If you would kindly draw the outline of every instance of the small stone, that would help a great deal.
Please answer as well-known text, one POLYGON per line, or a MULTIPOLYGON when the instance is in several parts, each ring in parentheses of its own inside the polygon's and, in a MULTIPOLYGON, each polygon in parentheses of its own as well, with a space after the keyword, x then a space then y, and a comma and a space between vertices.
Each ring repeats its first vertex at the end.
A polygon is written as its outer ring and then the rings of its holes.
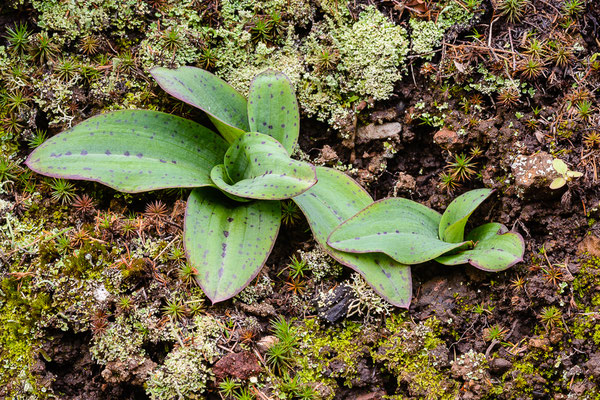
POLYGON ((369 116, 369 118, 372 122, 381 124, 386 121, 391 121, 397 118, 398 116, 398 111, 394 108, 389 108, 391 109, 376 111, 372 112, 369 116))
POLYGON ((449 129, 443 128, 434 134, 433 140, 436 144, 445 149, 452 149, 459 141, 459 137, 458 133, 454 131, 449 129))
POLYGON ((353 295, 349 288, 345 285, 338 285, 336 288, 322 296, 317 308, 318 316, 329 323, 334 323, 343 318, 347 315, 349 305, 353 298, 353 295))
POLYGON ((408 174, 400 172, 396 183, 394 187, 394 196, 397 196, 398 193, 411 193, 415 191, 416 187, 416 182, 415 178, 408 174))
POLYGON ((117 384, 125 382, 137 385, 142 385, 148 378, 153 371, 158 365, 149 359, 137 356, 134 356, 126 361, 119 360, 108 362, 101 374, 105 381, 112 384, 117 384))
POLYGON ((595 378, 600 378, 600 353, 595 353, 591 355, 589 360, 584 364, 583 365, 587 370, 589 374, 590 374, 595 378))
POLYGON ((399 141, 402 129, 402 125, 397 122, 392 122, 383 124, 380 125, 372 124, 358 128, 357 137, 357 143, 365 143, 369 142, 373 140, 386 139, 391 139, 399 141))
POLYGON ((267 336, 262 337, 256 344, 257 349, 262 353, 266 353, 266 351, 278 342, 279 342, 279 339, 275 336, 271 335, 267 335, 267 336))
POLYGON ((547 346, 550 344, 548 339, 546 338, 531 338, 529 342, 529 347, 536 349, 547 349, 547 346))
POLYGON ((524 197, 538 198, 552 194, 553 190, 548 187, 554 178, 560 177, 552 166, 553 156, 545 152, 540 152, 530 156, 518 155, 511 166, 513 174, 515 178, 515 185, 520 196, 524 197))
POLYGON ((502 374, 507 371, 511 368, 513 364, 509 361, 505 359, 501 358, 493 358, 489 363, 490 370, 496 374, 502 374))
POLYGON ((257 304, 247 304, 239 301, 239 306, 244 312, 252 314, 261 317, 276 316, 276 312, 274 307, 270 304, 265 302, 257 304))
POLYGON ((582 255, 586 253, 594 257, 600 257, 600 239, 596 236, 592 235, 588 235, 580 242, 577 248, 577 254, 582 255))
POLYGON ((385 398, 386 394, 386 392, 382 391, 375 391, 377 392, 372 392, 361 394, 356 395, 355 400, 380 400, 385 398))
POLYGON ((319 159, 319 161, 326 163, 333 161, 337 161, 339 158, 336 152, 329 145, 325 145, 322 150, 319 159))
POLYGON ((218 382, 222 380, 226 377, 233 377, 238 379, 245 380, 262 372, 262 368, 259 363, 259 361, 255 354, 249 351, 243 351, 238 353, 229 353, 219 360, 214 366, 212 370, 218 382))

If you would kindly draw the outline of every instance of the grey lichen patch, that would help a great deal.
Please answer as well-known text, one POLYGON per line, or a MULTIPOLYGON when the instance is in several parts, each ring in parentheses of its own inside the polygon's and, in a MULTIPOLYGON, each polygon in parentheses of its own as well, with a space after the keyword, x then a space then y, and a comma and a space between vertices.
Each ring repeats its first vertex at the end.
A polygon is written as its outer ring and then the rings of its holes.
POLYGON ((394 84, 402 78, 402 69, 409 45, 405 29, 394 24, 372 6, 361 13, 356 23, 347 15, 326 15, 324 20, 313 25, 310 34, 303 38, 298 37, 292 29, 288 30, 281 47, 270 47, 261 42, 253 46, 249 33, 235 24, 230 28, 217 30, 215 34, 221 44, 216 50, 218 54, 217 73, 243 93, 247 93, 252 77, 268 69, 280 70, 289 77, 296 89, 301 109, 307 114, 340 125, 351 111, 349 105, 359 99, 385 99, 392 93, 394 84), (321 55, 325 52, 333 54, 337 64, 327 68, 320 66, 321 55), (250 52, 238 52, 239 48, 252 48, 250 52))
POLYGON ((163 364, 154 371, 146 383, 146 393, 154 400, 166 400, 176 398, 199 398, 206 388, 207 382, 211 377, 210 369, 208 363, 212 362, 220 354, 217 344, 217 340, 221 335, 223 330, 215 318, 208 316, 196 316, 193 321, 193 327, 190 333, 190 341, 191 345, 183 347, 177 347, 168 354, 163 364))
POLYGON ((310 251, 298 251, 302 259, 307 265, 310 270, 315 281, 319 282, 328 279, 333 279, 339 277, 343 271, 342 266, 338 263, 320 248, 316 248, 310 251))
POLYGON ((200 395, 205 392, 207 382, 210 378, 210 370, 206 364, 203 355, 193 348, 187 347, 181 347, 169 353, 163 365, 154 372, 146 383, 146 392, 152 400, 170 400, 176 398, 201 398, 200 395))
POLYGON ((361 316, 366 322, 376 317, 388 316, 394 307, 374 291, 358 273, 353 273, 350 282, 345 284, 350 288, 354 298, 350 302, 347 313, 347 318, 356 315, 361 316))
POLYGON ((137 329, 133 319, 125 316, 120 316, 112 323, 111 323, 105 331, 95 336, 90 351, 95 360, 100 364, 104 364, 115 361, 126 361, 131 358, 145 356, 145 352, 142 347, 144 343, 144 335, 137 329))
POLYGON ((273 295, 273 283, 269 276, 265 274, 260 277, 256 282, 256 283, 247 287, 235 297, 237 299, 247 304, 253 304, 258 302, 263 299, 267 298, 273 295))

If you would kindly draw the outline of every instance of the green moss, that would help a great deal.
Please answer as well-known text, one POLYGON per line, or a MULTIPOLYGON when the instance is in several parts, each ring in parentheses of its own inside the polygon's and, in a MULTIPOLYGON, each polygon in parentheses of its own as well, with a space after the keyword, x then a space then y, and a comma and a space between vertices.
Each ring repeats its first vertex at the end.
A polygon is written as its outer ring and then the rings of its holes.
POLYGON ((333 395, 337 387, 336 380, 340 380, 347 387, 352 387, 359 377, 358 372, 358 363, 369 350, 368 340, 370 333, 366 327, 355 322, 347 321, 338 326, 327 328, 322 326, 318 319, 306 319, 302 325, 298 327, 296 333, 299 339, 299 354, 294 358, 299 369, 298 374, 302 382, 311 383, 317 383, 328 387, 333 395))
POLYGON ((386 323, 386 329, 391 335, 380 341, 378 350, 373 353, 373 359, 377 362, 381 363, 397 378, 399 386, 407 385, 410 395, 425 399, 453 399, 458 397, 458 383, 449 378, 442 370, 442 366, 432 351, 439 346, 443 346, 444 342, 438 337, 440 326, 438 319, 431 318, 423 323, 417 325, 398 316, 391 316, 386 323))

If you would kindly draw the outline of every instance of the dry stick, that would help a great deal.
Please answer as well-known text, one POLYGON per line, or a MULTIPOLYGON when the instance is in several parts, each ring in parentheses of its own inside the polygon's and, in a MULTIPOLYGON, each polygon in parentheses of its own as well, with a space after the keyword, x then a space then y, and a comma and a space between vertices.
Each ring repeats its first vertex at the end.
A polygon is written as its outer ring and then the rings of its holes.
POLYGON ((509 40, 512 53, 513 67, 513 73, 516 72, 516 60, 513 43, 511 31, 511 29, 509 26, 508 30, 509 40))
POLYGON ((489 26, 488 45, 488 47, 492 52, 493 55, 497 62, 498 61, 499 61, 497 56, 494 51, 491 45, 493 30, 493 24, 497 19, 492 18, 492 19, 489 26))
MULTIPOLYGON (((492 51, 493 53, 497 52, 509 54, 513 55, 518 53, 512 51, 495 48, 483 46, 475 45, 464 44, 456 45, 448 43, 447 44, 448 46, 455 47, 466 47, 475 49, 492 51)), ((499 59, 496 60, 499 61, 499 59)))
POLYGON ((549 3, 544 0, 538 0, 542 3, 552 8, 557 12, 560 13, 560 10, 553 5, 549 3))
POLYGON ((165 247, 157 256, 153 258, 153 261, 155 261, 171 246, 178 238, 176 235, 175 238, 169 243, 165 247))

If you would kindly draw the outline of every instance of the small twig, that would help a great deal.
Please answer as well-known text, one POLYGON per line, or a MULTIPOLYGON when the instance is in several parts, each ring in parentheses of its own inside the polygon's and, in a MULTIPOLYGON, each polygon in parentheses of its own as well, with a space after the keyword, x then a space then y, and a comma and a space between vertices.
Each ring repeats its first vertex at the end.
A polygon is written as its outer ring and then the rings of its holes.
POLYGON ((516 70, 516 60, 513 43, 511 31, 511 30, 510 26, 508 29, 508 33, 510 45, 512 53, 513 67, 513 74, 516 70))
POLYGON ((165 247, 157 256, 153 258, 153 261, 155 261, 171 246, 178 238, 177 236, 169 243, 165 247))

